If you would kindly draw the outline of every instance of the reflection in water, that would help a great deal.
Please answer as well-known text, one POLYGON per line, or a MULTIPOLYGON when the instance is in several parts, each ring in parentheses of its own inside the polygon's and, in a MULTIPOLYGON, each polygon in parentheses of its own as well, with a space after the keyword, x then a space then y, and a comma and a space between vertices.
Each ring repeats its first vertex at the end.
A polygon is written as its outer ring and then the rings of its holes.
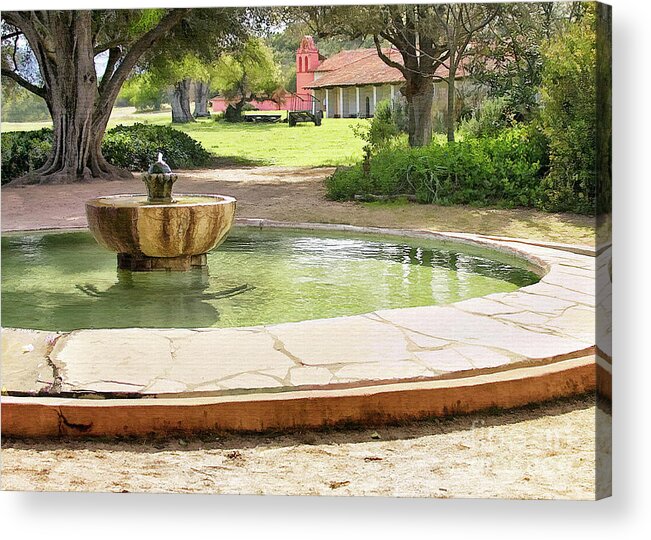
POLYGON ((352 238, 343 234, 290 231, 267 231, 236 229, 221 247, 208 255, 208 268, 179 273, 171 272, 134 273, 116 269, 115 255, 99 247, 88 233, 73 233, 10 235, 2 238, 2 325, 15 327, 70 330, 79 328, 248 326, 364 313, 380 309, 454 302, 465 298, 512 290, 536 281, 537 277, 510 260, 491 260, 496 254, 463 250, 426 241, 364 236, 352 238))
MULTIPOLYGON (((110 326, 119 327, 145 326, 152 327, 172 327, 180 320, 185 321, 188 327, 205 327, 214 326, 220 319, 217 300, 231 298, 255 289, 246 284, 210 292, 211 282, 206 268, 177 274, 157 272, 145 277, 150 279, 138 280, 139 274, 117 269, 117 282, 105 290, 100 290, 95 284, 75 285, 76 289, 95 301, 76 304, 77 316, 85 316, 90 327, 99 328, 110 326), (115 313, 123 313, 116 325, 115 313), (166 294, 160 294, 159 287, 166 288, 166 294)), ((69 305, 64 310, 69 311, 69 305)), ((59 318, 55 313, 55 320, 59 318)))

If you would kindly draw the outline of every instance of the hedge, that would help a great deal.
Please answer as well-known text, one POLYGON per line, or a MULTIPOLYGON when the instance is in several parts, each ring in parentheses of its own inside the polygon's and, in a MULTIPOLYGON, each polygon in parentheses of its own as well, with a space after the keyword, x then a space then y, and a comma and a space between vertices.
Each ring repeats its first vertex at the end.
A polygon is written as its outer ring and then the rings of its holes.
POLYGON ((548 155, 546 138, 532 126, 522 126, 505 130, 494 137, 473 139, 452 143, 434 143, 430 146, 417 148, 400 147, 382 150, 370 158, 370 173, 365 175, 361 165, 346 169, 337 170, 326 182, 328 197, 338 200, 354 199, 356 195, 378 195, 382 196, 415 195, 417 202, 447 205, 458 204, 512 206, 539 206, 542 193, 542 181, 548 165, 548 155))
MULTIPOLYGON (((200 167, 209 165, 212 157, 210 153, 204 149, 202 145, 187 134, 167 126, 146 125, 137 123, 129 126, 118 125, 106 133, 102 143, 102 153, 107 160, 114 165, 134 171, 146 171, 149 165, 156 160, 157 151, 163 152, 165 160, 172 169, 178 169, 200 167)), ((2 154, 2 183, 4 184, 41 166, 46 162, 51 149, 53 136, 51 128, 44 128, 37 131, 7 132, 1 134, 2 154)))

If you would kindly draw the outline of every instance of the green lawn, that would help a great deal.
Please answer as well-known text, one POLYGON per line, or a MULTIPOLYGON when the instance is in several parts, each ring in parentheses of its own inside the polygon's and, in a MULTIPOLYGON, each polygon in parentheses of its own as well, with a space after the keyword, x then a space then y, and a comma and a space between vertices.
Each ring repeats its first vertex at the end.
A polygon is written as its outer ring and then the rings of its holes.
MULTIPOLYGON (((361 160, 363 141, 353 135, 352 126, 365 121, 354 119, 324 119, 322 125, 318 127, 310 123, 303 123, 291 128, 286 123, 266 124, 216 122, 212 119, 202 119, 194 123, 173 126, 201 142, 206 149, 217 156, 221 160, 260 165, 295 166, 326 166, 351 165, 361 160)), ((133 108, 115 108, 109 123, 109 128, 119 124, 132 124, 137 122, 161 125, 171 125, 171 115, 169 111, 157 113, 135 113, 133 108)), ((2 122, 2 131, 33 130, 50 126, 51 122, 36 122, 16 123, 2 122)))
POLYGON ((303 166, 351 165, 361 160, 363 141, 354 136, 352 126, 361 121, 346 119, 324 119, 322 125, 318 127, 311 123, 302 123, 290 128, 287 123, 249 123, 233 124, 203 120, 190 125, 174 126, 202 143, 206 149, 221 158, 234 159, 248 162, 258 165, 303 166))

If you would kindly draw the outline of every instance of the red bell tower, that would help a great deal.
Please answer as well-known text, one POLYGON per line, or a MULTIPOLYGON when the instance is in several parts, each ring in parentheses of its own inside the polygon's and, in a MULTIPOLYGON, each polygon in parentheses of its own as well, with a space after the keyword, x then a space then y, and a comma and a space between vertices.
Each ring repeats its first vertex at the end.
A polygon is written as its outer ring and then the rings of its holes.
POLYGON ((313 40, 312 36, 304 36, 296 53, 296 94, 303 98, 313 95, 313 90, 304 87, 314 81, 314 71, 320 63, 319 52, 313 40))

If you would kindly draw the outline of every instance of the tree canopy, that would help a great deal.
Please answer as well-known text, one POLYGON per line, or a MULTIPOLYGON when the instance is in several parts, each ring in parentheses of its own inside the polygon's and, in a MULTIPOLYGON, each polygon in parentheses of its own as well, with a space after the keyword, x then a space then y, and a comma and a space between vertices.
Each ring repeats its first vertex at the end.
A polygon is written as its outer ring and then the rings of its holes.
POLYGON ((180 51, 191 51, 209 56, 265 25, 270 16, 260 17, 257 9, 232 8, 219 10, 199 9, 90 10, 2 12, 2 33, 3 50, 2 75, 44 99, 52 117, 54 130, 53 151, 47 163, 33 174, 33 181, 67 181, 92 177, 113 178, 128 175, 126 171, 113 167, 103 158, 100 145, 113 105, 124 82, 139 63, 163 51, 177 58, 180 51), (27 62, 8 63, 9 58, 16 59, 16 51, 21 44, 29 48, 38 67, 39 77, 30 77, 27 62), (96 59, 101 56, 105 58, 104 69, 96 59))
POLYGON ((211 79, 212 87, 228 100, 235 101, 234 110, 231 114, 237 119, 244 104, 253 100, 271 99, 282 86, 282 76, 280 66, 276 63, 272 50, 260 39, 249 39, 240 50, 220 56, 214 66, 213 75, 211 79))

